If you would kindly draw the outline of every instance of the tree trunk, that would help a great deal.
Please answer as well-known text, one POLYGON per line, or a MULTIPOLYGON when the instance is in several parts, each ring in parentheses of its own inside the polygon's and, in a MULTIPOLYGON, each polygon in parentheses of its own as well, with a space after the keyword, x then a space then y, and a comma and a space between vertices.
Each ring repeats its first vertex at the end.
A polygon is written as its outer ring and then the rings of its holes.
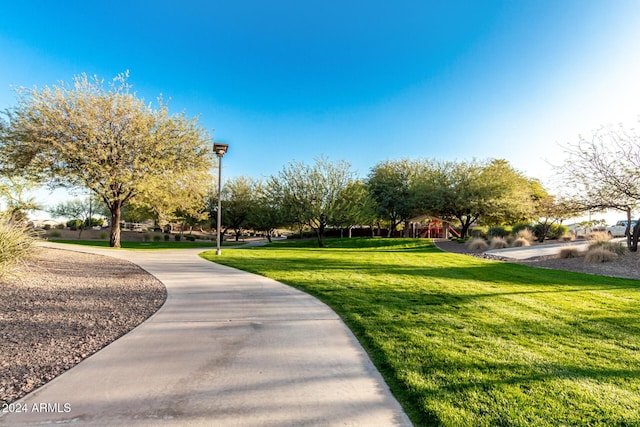
POLYGON ((629 247, 630 251, 635 252, 637 252, 638 248, 638 241, 640 237, 640 217, 639 219, 635 226, 633 230, 633 236, 631 246, 629 247))
POLYGON ((121 208, 120 202, 110 206, 111 217, 110 238, 110 247, 119 248, 121 247, 120 238, 121 233, 120 232, 121 208))
POLYGON ((634 239, 632 237, 632 233, 634 233, 635 229, 631 230, 631 208, 627 208, 626 212, 627 218, 627 226, 625 231, 625 235, 627 239, 627 248, 634 252, 637 250, 637 239, 638 238, 634 239), (634 245, 635 249, 632 248, 632 245, 634 245), (635 241, 636 243, 632 243, 635 241))
POLYGON ((272 243, 271 231, 269 230, 267 230, 266 235, 267 238, 269 243, 272 243))

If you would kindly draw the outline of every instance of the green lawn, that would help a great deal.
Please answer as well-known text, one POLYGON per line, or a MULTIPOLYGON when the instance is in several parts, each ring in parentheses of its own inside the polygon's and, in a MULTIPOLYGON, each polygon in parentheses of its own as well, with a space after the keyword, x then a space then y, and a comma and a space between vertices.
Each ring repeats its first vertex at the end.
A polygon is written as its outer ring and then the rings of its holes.
MULTIPOLYGON (((139 242, 121 241, 121 247, 127 249, 168 249, 191 248, 207 248, 216 247, 216 241, 161 241, 157 242, 153 241, 143 242, 139 242)), ((69 240, 51 238, 47 239, 52 242, 59 243, 73 244, 89 246, 104 247, 109 247, 109 241, 87 240, 69 240)), ((223 242, 222 246, 232 246, 242 244, 242 242, 238 243, 232 242, 223 242)))
POLYGON ((340 314, 367 350, 415 425, 478 426, 528 426, 563 425, 640 426, 640 282, 535 268, 441 252, 426 240, 396 239, 327 240, 328 249, 312 248, 313 242, 275 243, 266 247, 227 251, 220 257, 209 251, 202 256, 220 263, 267 276, 296 287, 318 297, 340 314))

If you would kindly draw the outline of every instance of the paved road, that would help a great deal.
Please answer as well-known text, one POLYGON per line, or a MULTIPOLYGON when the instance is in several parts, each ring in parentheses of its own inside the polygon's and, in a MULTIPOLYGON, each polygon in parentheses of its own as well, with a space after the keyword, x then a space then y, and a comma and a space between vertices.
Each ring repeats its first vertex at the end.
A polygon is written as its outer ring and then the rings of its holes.
POLYGON ((197 257, 198 250, 162 251, 135 251, 74 247, 79 251, 110 255, 132 261, 160 279, 168 289, 167 302, 157 313, 139 327, 18 402, 27 413, 12 413, 0 415, 0 425, 18 426, 43 424, 133 426, 395 426, 409 426, 410 422, 364 351, 337 315, 325 305, 312 297, 275 281, 212 263, 197 257))

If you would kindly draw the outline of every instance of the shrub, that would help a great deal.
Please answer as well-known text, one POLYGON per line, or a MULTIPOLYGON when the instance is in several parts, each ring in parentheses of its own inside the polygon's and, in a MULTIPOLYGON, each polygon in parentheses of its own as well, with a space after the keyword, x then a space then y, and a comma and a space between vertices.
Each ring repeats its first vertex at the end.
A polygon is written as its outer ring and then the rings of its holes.
POLYGON ((34 252, 34 237, 28 229, 4 223, 0 223, 0 277, 10 272, 11 268, 29 257, 34 252))
POLYGON ((105 239, 107 238, 107 234, 106 232, 103 232, 99 233, 99 238, 101 239, 105 239))
POLYGON ((65 228, 65 224, 59 223, 61 224, 57 224, 55 227, 56 229, 61 230, 65 228))
POLYGON ((67 227, 72 230, 76 230, 82 226, 83 222, 82 220, 78 219, 71 219, 73 220, 69 220, 66 224, 67 227))
POLYGON ((509 233, 505 228, 500 226, 495 226, 497 227, 492 227, 488 229, 487 234, 490 237, 502 237, 502 238, 506 237, 509 233))
POLYGON ((487 243, 484 239, 478 238, 474 238, 467 243, 467 245, 470 250, 479 251, 484 251, 488 249, 489 247, 487 243))
POLYGON ((611 262, 619 256, 617 254, 603 247, 595 247, 589 249, 586 254, 585 259, 585 263, 596 263, 611 262))
POLYGON ((180 234, 176 234, 175 236, 174 234, 174 239, 175 241, 179 241, 181 240, 181 236, 180 234))
POLYGON ((170 239, 170 234, 164 234, 164 241, 169 241, 170 239))
POLYGON ((47 231, 51 229, 51 225, 49 224, 44 224, 43 227, 44 230, 47 231))
POLYGON ((469 233, 472 238, 475 238, 486 239, 487 235, 484 229, 480 227, 476 227, 476 228, 471 229, 470 233, 469 233))
POLYGON ((62 235, 63 234, 59 231, 57 230, 53 230, 49 232, 48 233, 48 237, 61 237, 62 235))
POLYGON ((596 231, 588 234, 587 239, 596 242, 605 242, 610 241, 612 237, 607 232, 603 231, 596 231))
MULTIPOLYGON (((568 227, 564 225, 558 224, 551 224, 547 232, 546 239, 558 239, 564 235, 568 234, 568 227)), ((540 238, 543 232, 544 226, 541 224, 535 224, 532 228, 533 233, 538 240, 540 238)))
POLYGON ((600 248, 607 250, 617 255, 624 255, 627 250, 621 243, 607 240, 601 241, 594 241, 589 244, 589 250, 593 249, 600 248))
POLYGON ((162 240, 162 236, 158 235, 154 235, 153 237, 153 241, 156 242, 158 242, 162 240))
POLYGON ((519 232, 523 230, 529 230, 531 233, 532 227, 533 226, 529 223, 518 223, 512 227, 512 234, 516 236, 518 236, 519 232))
POLYGON ((563 235, 565 236, 561 236, 559 240, 562 242, 570 242, 575 240, 575 235, 563 235))
POLYGON ((522 237, 517 237, 519 238, 515 239, 512 245, 514 247, 527 247, 531 245, 530 240, 527 239, 522 237))
POLYGON ((532 242, 535 240, 535 236, 533 232, 532 232, 530 228, 523 228, 514 233, 517 239, 524 239, 528 241, 528 242, 532 242))
POLYGON ((509 247, 507 242, 504 238, 500 237, 493 237, 495 238, 491 239, 490 246, 491 249, 501 249, 509 247))
POLYGON ((193 235, 190 234, 185 236, 185 239, 189 241, 193 241, 192 242, 196 240, 196 237, 193 235))
POLYGON ((573 246, 567 246, 563 248, 562 248, 559 253, 559 258, 565 259, 574 258, 580 257, 582 254, 577 247, 573 246))
POLYGON ((144 242, 146 242, 150 241, 151 237, 148 233, 144 233, 142 236, 144 242))

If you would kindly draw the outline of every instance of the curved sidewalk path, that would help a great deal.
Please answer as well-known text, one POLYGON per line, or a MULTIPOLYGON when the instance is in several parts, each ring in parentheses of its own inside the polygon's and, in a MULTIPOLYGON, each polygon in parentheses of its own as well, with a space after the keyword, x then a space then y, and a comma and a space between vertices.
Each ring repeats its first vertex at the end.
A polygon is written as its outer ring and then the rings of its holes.
POLYGON ((317 299, 273 280, 209 262, 196 255, 203 249, 142 251, 116 250, 45 243, 46 246, 123 258, 136 263, 163 282, 168 290, 167 302, 160 310, 140 326, 18 402, 28 412, 0 414, 0 425, 17 426, 24 425, 199 426, 407 426, 411 424, 363 349, 338 316, 317 299))

